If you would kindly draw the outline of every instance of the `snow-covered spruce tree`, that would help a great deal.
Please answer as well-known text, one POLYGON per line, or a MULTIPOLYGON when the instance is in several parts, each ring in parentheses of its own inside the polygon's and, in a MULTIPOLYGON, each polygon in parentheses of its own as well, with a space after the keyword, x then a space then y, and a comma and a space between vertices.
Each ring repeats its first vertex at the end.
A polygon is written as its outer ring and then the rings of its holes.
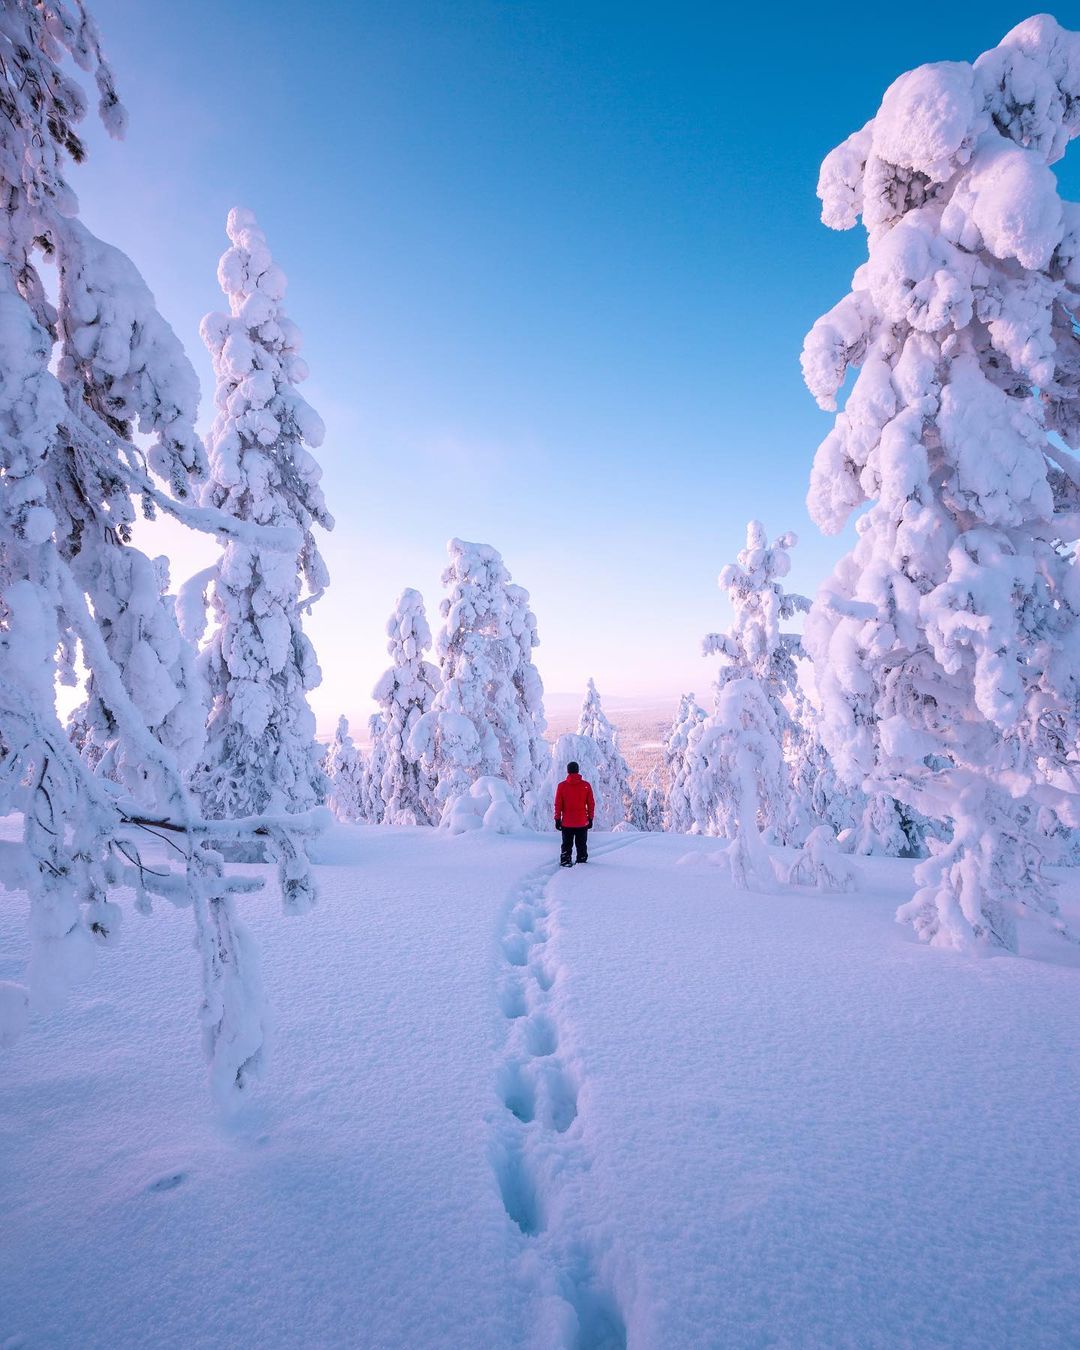
POLYGON ((856 875, 851 865, 838 850, 834 833, 828 825, 818 825, 813 828, 795 859, 790 865, 785 878, 788 885, 810 886, 821 892, 844 892, 856 889, 856 875))
MULTIPOLYGON (((82 7, 41 0, 11 0, 0 8, 0 175, 5 205, 0 234, 0 814, 19 813, 24 821, 21 843, 6 848, 0 879, 6 890, 28 892, 32 940, 31 987, 34 1004, 46 1008, 84 968, 94 944, 115 939, 122 913, 109 892, 128 884, 144 912, 157 894, 192 907, 203 978, 202 1023, 215 1086, 224 1093, 245 1085, 262 1058, 263 1030, 257 965, 234 916, 231 893, 258 884, 224 877, 218 843, 276 829, 274 820, 208 822, 200 818, 184 787, 179 762, 199 735, 186 659, 162 599, 162 572, 130 544, 138 499, 147 516, 160 508, 196 528, 281 546, 291 542, 284 532, 244 527, 191 501, 206 458, 194 430, 198 381, 132 262, 80 225, 75 196, 65 181, 66 161, 84 158, 76 127, 87 111, 83 91, 63 68, 67 56, 96 79, 101 117, 111 134, 122 134, 124 119, 92 20, 82 7), (87 673, 87 703, 77 726, 88 755, 81 757, 57 718, 55 682, 74 683, 77 652, 87 673), (151 836, 172 838, 181 871, 142 865, 141 848, 151 836), (42 261, 56 265, 56 286, 45 284, 42 261)), ((29 1016, 31 992, 9 983, 3 987, 1 1040, 9 1044, 29 1016)))
POLYGON ((529 591, 511 582, 506 588, 510 632, 517 646, 517 658, 511 679, 516 695, 522 747, 521 759, 522 775, 517 784, 522 796, 522 808, 526 824, 532 828, 547 829, 551 805, 543 796, 543 786, 551 765, 550 749, 544 737, 547 727, 543 699, 543 684, 537 668, 532 659, 532 652, 539 644, 536 618, 531 609, 529 591))
POLYGON ((742 774, 741 760, 726 752, 718 757, 714 749, 727 741, 704 733, 717 728, 722 706, 738 712, 740 723, 751 729, 750 740, 759 748, 771 729, 777 745, 766 754, 769 765, 778 761, 782 769, 777 779, 762 765, 762 788, 756 803, 757 825, 786 844, 799 834, 798 810, 790 786, 784 751, 790 754, 800 734, 787 707, 801 698, 795 658, 802 653, 800 636, 780 630, 780 623, 809 608, 809 600, 784 590, 780 580, 790 571, 789 551, 797 541, 795 534, 782 534, 770 547, 762 524, 753 520, 747 524, 746 545, 720 575, 718 585, 728 593, 734 615, 730 633, 707 635, 702 645, 705 655, 719 654, 723 659, 716 683, 716 708, 711 718, 689 737, 689 795, 694 822, 701 832, 737 835, 739 825, 730 814, 745 798, 737 784, 724 784, 722 776, 725 765, 742 774), (746 698, 723 700, 724 690, 729 683, 749 680, 758 686, 770 716, 748 715, 746 698))
POLYGON ((631 829, 643 832, 661 831, 663 827, 664 795, 658 771, 655 767, 647 776, 631 786, 627 823, 631 829))
POLYGON ((822 407, 831 409, 851 367, 860 368, 843 410, 816 455, 808 502, 817 524, 833 533, 866 501, 857 543, 820 592, 806 631, 822 698, 826 741, 842 773, 947 826, 948 835, 916 869, 917 894, 898 913, 925 941, 960 948, 976 943, 1016 947, 1016 917, 1024 911, 1063 929, 1040 873, 1039 809, 1050 806, 1066 824, 1076 824, 1080 722, 1080 579, 1068 541, 1080 537, 1080 463, 1066 447, 1080 443, 1080 207, 1061 201, 1051 168, 1080 129, 1080 38, 1042 16, 1025 21, 973 64, 950 62, 919 67, 891 84, 875 117, 825 159, 818 184, 826 225, 850 229, 861 215, 868 234, 868 260, 855 273, 850 294, 814 325, 803 351, 804 378, 822 407))
POLYGON ((914 856, 919 849, 921 837, 909 809, 886 792, 874 792, 866 800, 855 829, 853 852, 864 855, 914 856))
POLYGON ((627 820, 632 801, 629 768, 618 744, 618 735, 604 711, 594 680, 590 678, 579 718, 578 735, 587 737, 597 746, 592 781, 596 803, 595 827, 599 830, 610 830, 627 820))
POLYGON ((734 884, 742 888, 768 890, 775 880, 762 826, 777 819, 787 796, 788 785, 775 712, 759 681, 747 676, 725 681, 718 688, 715 714, 694 728, 691 740, 690 800, 696 819, 704 822, 704 832, 723 835, 731 840, 725 853, 734 884))
MULTIPOLYGON (((202 335, 215 366, 217 412, 208 440, 210 472, 202 500, 242 520, 290 528, 299 542, 292 554, 235 539, 227 542, 208 591, 215 627, 200 660, 211 698, 206 747, 190 780, 209 818, 226 818, 267 812, 279 816, 307 811, 325 796, 325 787, 307 692, 322 680, 314 651, 302 628, 302 613, 324 590, 329 577, 312 533, 313 524, 333 528, 319 484, 322 471, 306 447, 322 444, 323 423, 296 390, 308 371, 299 354, 300 334, 283 310, 286 279, 273 259, 252 213, 238 208, 228 213, 227 230, 231 245, 219 262, 218 279, 230 305, 230 314, 212 313, 203 320, 202 335)), ((294 905, 313 899, 313 880, 298 846, 287 878, 294 905)))
MULTIPOLYGON (((121 671, 126 689, 155 738, 171 750, 181 771, 190 770, 204 744, 206 711, 193 648, 181 635, 169 589, 168 558, 150 559, 133 547, 110 549, 101 560, 93 591, 95 616, 110 655, 121 671)), ((68 734, 90 766, 112 781, 123 783, 137 796, 142 795, 142 766, 137 752, 126 742, 106 699, 101 696, 99 679, 91 669, 86 678, 86 699, 68 717, 68 734)))
POLYGON ((432 642, 421 593, 408 587, 402 593, 387 624, 388 650, 393 663, 379 680, 372 694, 381 706, 385 730, 380 751, 384 767, 380 795, 385 806, 383 819, 386 824, 435 825, 440 817, 435 796, 435 780, 408 748, 413 726, 429 709, 441 683, 437 669, 424 658, 432 642))
POLYGON ((697 703, 693 693, 682 695, 672 725, 672 729, 664 748, 664 763, 667 785, 662 828, 670 832, 690 833, 695 825, 689 790, 690 761, 688 755, 691 736, 693 729, 705 721, 707 714, 697 703))
POLYGON ((365 768, 365 760, 351 738, 347 718, 340 716, 334 738, 328 750, 324 763, 324 770, 328 785, 326 803, 338 821, 352 822, 362 818, 362 798, 365 768))
POLYGON ((791 765, 792 793, 798 820, 802 823, 804 836, 819 825, 827 825, 836 837, 849 831, 851 843, 868 807, 868 799, 862 789, 843 783, 822 739, 819 714, 804 697, 796 706, 795 717, 798 733, 791 765))
POLYGON ((364 762, 360 800, 360 814, 362 819, 372 824, 384 823, 386 804, 383 795, 383 786, 387 772, 388 729, 386 720, 382 713, 375 713, 369 718, 368 729, 370 748, 364 762))
POLYGON ((666 797, 659 769, 654 767, 647 776, 642 785, 645 799, 645 822, 644 829, 650 832, 661 832, 665 829, 664 821, 666 797))
POLYGON ((546 827, 551 809, 542 792, 551 761, 544 739, 543 686, 530 654, 539 641, 526 590, 513 584, 500 555, 493 547, 454 539, 447 544, 451 564, 442 576, 450 592, 440 605, 444 621, 437 640, 442 685, 427 712, 417 719, 410 735, 409 750, 436 780, 436 800, 442 813, 481 776, 501 777, 511 785, 531 825, 546 827))

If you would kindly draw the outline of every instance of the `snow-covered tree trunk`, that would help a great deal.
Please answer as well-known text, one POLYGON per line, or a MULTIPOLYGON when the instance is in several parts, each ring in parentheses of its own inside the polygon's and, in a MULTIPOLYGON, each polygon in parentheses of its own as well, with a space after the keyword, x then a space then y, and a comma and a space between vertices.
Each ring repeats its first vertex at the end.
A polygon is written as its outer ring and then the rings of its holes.
POLYGON ((394 662, 378 682, 372 694, 381 706, 384 729, 378 755, 384 766, 380 792, 384 808, 383 819, 387 824, 436 825, 440 815, 436 799, 434 777, 409 748, 413 728, 431 707, 442 681, 436 668, 424 658, 432 642, 421 593, 409 587, 403 591, 387 624, 388 652, 394 662))
POLYGON ((826 742, 843 776, 944 825, 947 840, 930 838, 931 857, 916 868, 917 894, 897 915, 935 945, 1016 945, 1015 918, 1025 912, 1064 929, 1040 870, 1039 808, 1052 808, 1068 826, 1080 821, 1080 583, 1069 541, 1080 537, 1080 465, 1070 449, 1080 444, 1080 349, 1075 318, 1080 304, 1080 208, 1061 200, 1051 168, 1080 129, 1080 38, 1041 15, 1022 23, 974 63, 946 62, 919 67, 891 84, 875 117, 826 158, 818 181, 825 223, 836 228, 867 227, 868 259, 854 274, 851 293, 813 327, 802 354, 806 382, 823 408, 831 409, 851 367, 860 372, 815 460, 808 506, 818 524, 834 533, 867 501, 856 545, 820 591, 805 636, 816 666, 826 742))
POLYGON ((22 840, 2 850, 0 885, 30 895, 31 990, 5 985, 0 1041, 11 1043, 34 1007, 47 1008, 85 968, 94 947, 117 939, 122 912, 109 894, 129 884, 138 907, 148 911, 155 894, 192 908, 203 973, 202 1019, 214 1082, 225 1095, 245 1086, 262 1060, 262 1011, 256 964, 236 921, 231 896, 258 883, 224 877, 220 849, 227 840, 262 838, 280 829, 277 820, 203 821, 184 787, 181 766, 200 740, 197 685, 166 598, 164 571, 131 545, 137 500, 146 516, 162 510, 194 528, 258 542, 268 551, 285 543, 278 531, 243 526, 192 501, 207 460, 194 428, 198 391, 194 373, 133 264, 79 223, 77 200, 64 179, 67 158, 83 158, 75 127, 86 111, 84 94, 62 65, 68 56, 95 78, 105 127, 118 136, 125 122, 93 23, 83 9, 40 0, 11 0, 0 8, 0 172, 5 210, 0 216, 0 813, 23 816, 22 840), (75 683, 77 656, 87 673, 87 699, 73 727, 84 757, 58 721, 55 682, 75 683), (146 866, 145 847, 167 837, 176 847, 146 866), (43 262, 56 266, 55 286, 39 270, 43 262))
MULTIPOLYGON (((326 795, 307 692, 322 680, 315 653, 302 627, 302 613, 323 590, 329 579, 311 530, 315 524, 332 528, 319 483, 322 471, 306 447, 322 444, 323 423, 295 389, 308 373, 299 353, 300 335, 282 307, 286 283, 251 212, 237 208, 230 212, 226 229, 232 245, 221 258, 217 276, 230 304, 230 314, 208 314, 201 329, 215 366, 217 413, 209 439, 210 473, 203 501, 242 520, 272 525, 293 535, 292 551, 269 550, 246 540, 228 541, 208 592, 216 626, 200 660, 212 700, 205 748, 191 779, 206 815, 214 819, 267 812, 280 816, 308 811, 326 795)), ((314 883, 307 868, 289 879, 289 906, 300 910, 314 900, 314 883)))
POLYGON ((442 577, 450 592, 440 606, 444 621, 437 643, 442 684, 428 711, 417 719, 409 736, 409 753, 419 759, 436 781, 436 799, 442 813, 480 777, 500 777, 512 787, 530 825, 543 826, 550 811, 542 799, 550 755, 544 740, 543 687, 530 653, 538 644, 535 619, 529 607, 527 592, 513 584, 501 557, 493 547, 453 539, 448 545, 450 565, 442 577))

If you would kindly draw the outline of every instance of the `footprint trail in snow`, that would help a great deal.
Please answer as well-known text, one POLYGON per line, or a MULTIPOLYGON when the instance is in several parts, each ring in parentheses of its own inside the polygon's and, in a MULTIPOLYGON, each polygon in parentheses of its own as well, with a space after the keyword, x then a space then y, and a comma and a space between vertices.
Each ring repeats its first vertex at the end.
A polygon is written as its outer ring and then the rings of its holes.
MULTIPOLYGON (((492 1158, 504 1209, 522 1237, 521 1270, 538 1300, 533 1345, 578 1350, 624 1350, 627 1342, 626 1321, 612 1283, 612 1237, 601 1220, 588 1211, 590 1158, 579 1107, 582 1082, 563 1016, 561 986, 565 976, 552 957, 552 939, 557 930, 559 905, 548 892, 558 865, 541 867, 523 880, 512 894, 500 949, 497 995, 506 1035, 497 1064, 495 1085, 500 1106, 493 1118, 492 1158)), ((637 841, 633 839, 603 845, 593 853, 597 858, 637 841)))

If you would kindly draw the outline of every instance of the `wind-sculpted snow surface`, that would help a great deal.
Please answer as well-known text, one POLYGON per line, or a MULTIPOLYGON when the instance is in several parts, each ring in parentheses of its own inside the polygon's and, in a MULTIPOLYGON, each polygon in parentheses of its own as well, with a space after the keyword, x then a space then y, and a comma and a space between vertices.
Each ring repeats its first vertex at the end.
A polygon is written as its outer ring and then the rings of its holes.
POLYGON ((1068 448, 1080 443, 1080 348, 1074 319, 1080 299, 1080 207, 1061 200, 1051 167, 1080 129, 1080 37, 1043 15, 1023 22, 977 61, 928 64, 895 80, 875 117, 824 160, 819 185, 825 223, 848 229, 862 216, 869 256, 854 274, 851 293, 813 326, 802 355, 806 382, 823 408, 832 409, 851 368, 859 374, 815 460, 808 506, 822 528, 836 532, 867 501, 856 546, 821 589, 805 631, 822 695, 826 742, 845 778, 889 794, 945 828, 916 872, 917 894, 900 912, 922 938, 941 946, 1016 945, 1021 913, 1061 927, 1042 869, 1055 826, 1080 824, 1080 577, 1067 542, 1080 536, 1080 465, 1068 448))
MULTIPOLYGON (((755 1346, 1026 1346, 1071 1350, 1080 1314, 1080 1137, 1073 1118, 1080 1089, 1080 951, 1027 925, 1020 935, 1025 960, 930 958, 892 918, 913 866, 897 859, 853 859, 858 893, 737 891, 719 867, 677 867, 688 839, 673 835, 596 836, 588 865, 558 872, 556 836, 333 825, 319 843, 321 905, 300 924, 281 925, 273 879, 243 904, 279 1014, 267 1086, 224 1127, 207 1112, 199 1057, 179 1008, 191 977, 187 916, 169 906, 110 961, 110 987, 76 991, 67 1009, 3 1054, 0 1130, 0 1337, 33 1345, 115 1350, 172 1350, 312 1346, 518 1348, 755 1346), (118 1279, 103 1279, 102 1252, 137 1252, 118 1279)), ((0 1020, 29 953, 21 915, 0 906, 0 1020)), ((1062 908, 1078 912, 1077 877, 1067 873, 1062 908)), ((711 857, 726 843, 705 837, 692 846, 711 857)))

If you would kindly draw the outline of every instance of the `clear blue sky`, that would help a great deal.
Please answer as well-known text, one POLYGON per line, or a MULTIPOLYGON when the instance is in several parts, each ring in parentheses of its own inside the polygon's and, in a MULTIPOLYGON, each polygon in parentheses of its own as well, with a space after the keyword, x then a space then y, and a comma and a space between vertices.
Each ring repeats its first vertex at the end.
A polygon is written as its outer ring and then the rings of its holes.
MULTIPOLYGON (((804 495, 813 451, 829 425, 802 385, 797 358, 805 331, 844 291, 864 249, 861 230, 837 235, 820 224, 814 188, 822 155, 871 116, 891 79, 925 60, 975 58, 1031 10, 1001 3, 801 6, 678 4, 368 0, 332 3, 92 0, 131 120, 126 142, 113 146, 93 134, 91 162, 73 174, 88 225, 133 256, 197 365, 209 421, 211 375, 196 329, 202 313, 223 303, 214 281, 227 209, 239 203, 255 210, 290 281, 289 311, 303 331, 312 377, 305 392, 326 420, 325 489, 339 527, 325 543, 334 583, 310 623, 326 680, 312 700, 325 730, 340 710, 360 717, 384 660, 382 624, 403 585, 423 590, 434 627, 445 540, 454 534, 495 544, 534 599, 542 642, 536 657, 549 691, 576 693, 593 674, 603 693, 674 697, 685 687, 706 695, 712 666, 698 655, 700 636, 727 621, 715 574, 736 553, 748 517, 800 533, 792 584, 812 593, 844 542, 822 539, 805 516, 804 495)), ((175 547, 179 574, 202 555, 175 547)), ((1062 188, 1078 196, 1075 163, 1062 188)))

